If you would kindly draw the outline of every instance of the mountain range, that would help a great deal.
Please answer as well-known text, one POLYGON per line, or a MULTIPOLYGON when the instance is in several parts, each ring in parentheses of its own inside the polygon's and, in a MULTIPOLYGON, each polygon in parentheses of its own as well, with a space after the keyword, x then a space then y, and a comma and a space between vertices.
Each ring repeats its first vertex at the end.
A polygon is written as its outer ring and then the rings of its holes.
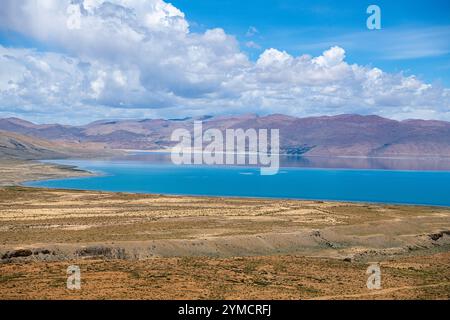
POLYGON ((450 122, 430 120, 411 120, 397 121, 376 116, 346 115, 300 118, 278 114, 265 116, 247 114, 234 116, 207 116, 195 118, 175 119, 112 120, 98 121, 86 125, 78 126, 55 124, 37 124, 17 118, 8 118, 0 119, 0 155, 22 148, 29 157, 47 157, 52 154, 56 157, 61 154, 90 153, 94 150, 100 150, 104 153, 111 149, 148 150, 159 150, 171 147, 175 144, 169 140, 174 129, 184 128, 192 132, 194 121, 203 121, 203 129, 216 128, 221 130, 232 129, 280 129, 280 145, 283 153, 310 156, 347 156, 380 157, 450 156, 450 122))

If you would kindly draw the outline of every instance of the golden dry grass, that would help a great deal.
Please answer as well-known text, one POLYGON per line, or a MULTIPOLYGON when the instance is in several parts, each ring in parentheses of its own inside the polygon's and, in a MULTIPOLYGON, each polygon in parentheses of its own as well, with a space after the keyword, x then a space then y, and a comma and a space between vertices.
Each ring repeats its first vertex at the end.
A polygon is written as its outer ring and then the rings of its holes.
POLYGON ((305 201, 184 197, 38 189, 19 187, 0 188, 0 254, 7 255, 21 249, 37 250, 48 249, 52 254, 39 254, 11 259, 5 258, 0 266, 0 298, 7 299, 323 299, 448 299, 450 290, 450 252, 449 247, 450 209, 444 208, 305 201), (381 262, 383 290, 370 292, 366 287, 366 269, 370 261, 381 262), (66 268, 72 264, 80 265, 82 273, 82 290, 73 292, 66 289, 66 268), (79 254, 88 251, 108 252, 111 248, 128 252, 122 258, 79 254), (343 260, 351 256, 351 262, 343 260))

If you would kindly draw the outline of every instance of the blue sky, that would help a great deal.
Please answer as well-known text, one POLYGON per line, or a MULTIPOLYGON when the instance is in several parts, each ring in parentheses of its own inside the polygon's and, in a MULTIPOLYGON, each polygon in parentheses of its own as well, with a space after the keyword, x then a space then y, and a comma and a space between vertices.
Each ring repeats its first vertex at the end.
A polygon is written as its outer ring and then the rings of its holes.
POLYGON ((38 122, 84 123, 100 119, 149 118, 176 118, 205 115, 241 114, 251 112, 263 115, 277 113, 299 116, 333 115, 346 113, 373 114, 400 120, 413 118, 450 120, 450 0, 390 1, 351 0, 347 1, 265 0, 174 0, 170 2, 162 0, 2 0, 0 11, 0 117, 15 116, 38 122), (367 9, 373 3, 381 8, 381 30, 369 30, 366 25, 367 9))
POLYGON ((242 44, 252 40, 262 48, 250 49, 242 46, 255 60, 265 48, 275 48, 285 50, 294 55, 306 53, 317 55, 333 45, 339 45, 346 49, 348 61, 360 64, 377 66, 386 71, 397 72, 401 71, 419 76, 429 82, 442 81, 446 86, 450 86, 450 1, 446 0, 413 1, 399 0, 351 0, 341 1, 321 0, 317 1, 297 0, 213 0, 175 0, 170 1, 184 12, 194 29, 199 30, 214 27, 223 27, 227 33, 235 35, 242 44), (367 15, 366 10, 370 4, 376 4, 381 8, 382 18, 382 30, 368 30, 366 26, 367 15), (256 28, 258 32, 250 38, 247 34, 250 27, 256 28))

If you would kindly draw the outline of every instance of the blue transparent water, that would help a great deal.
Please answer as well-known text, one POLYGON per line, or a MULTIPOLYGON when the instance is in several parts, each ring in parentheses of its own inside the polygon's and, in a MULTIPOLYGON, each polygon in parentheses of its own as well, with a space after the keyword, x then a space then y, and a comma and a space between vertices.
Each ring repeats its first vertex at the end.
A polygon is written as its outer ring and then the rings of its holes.
POLYGON ((78 160, 76 161, 56 161, 59 163, 76 166, 80 168, 101 173, 102 175, 93 177, 32 182, 25 185, 32 186, 55 188, 163 194, 278 198, 351 201, 450 206, 450 171, 440 171, 360 169, 346 169, 299 167, 283 167, 276 176, 261 176, 258 168, 245 167, 175 166, 165 161, 100 161, 78 160))

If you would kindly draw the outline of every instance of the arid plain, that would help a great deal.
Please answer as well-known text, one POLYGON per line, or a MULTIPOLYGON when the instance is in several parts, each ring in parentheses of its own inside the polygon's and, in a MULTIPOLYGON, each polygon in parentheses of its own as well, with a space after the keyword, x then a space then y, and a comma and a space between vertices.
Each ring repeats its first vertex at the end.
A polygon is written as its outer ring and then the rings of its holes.
MULTIPOLYGON (((305 201, 188 197, 39 189, 9 186, 0 188, 0 297, 5 299, 294 299, 450 299, 450 208, 305 201), (379 263, 382 271, 382 290, 368 290, 366 270, 370 263, 379 263), (77 291, 66 290, 66 268, 71 265, 81 266, 82 289, 77 291)), ((2 185, 17 184, 24 180, 51 176, 86 175, 71 168, 29 162, 1 165, 2 185)))

